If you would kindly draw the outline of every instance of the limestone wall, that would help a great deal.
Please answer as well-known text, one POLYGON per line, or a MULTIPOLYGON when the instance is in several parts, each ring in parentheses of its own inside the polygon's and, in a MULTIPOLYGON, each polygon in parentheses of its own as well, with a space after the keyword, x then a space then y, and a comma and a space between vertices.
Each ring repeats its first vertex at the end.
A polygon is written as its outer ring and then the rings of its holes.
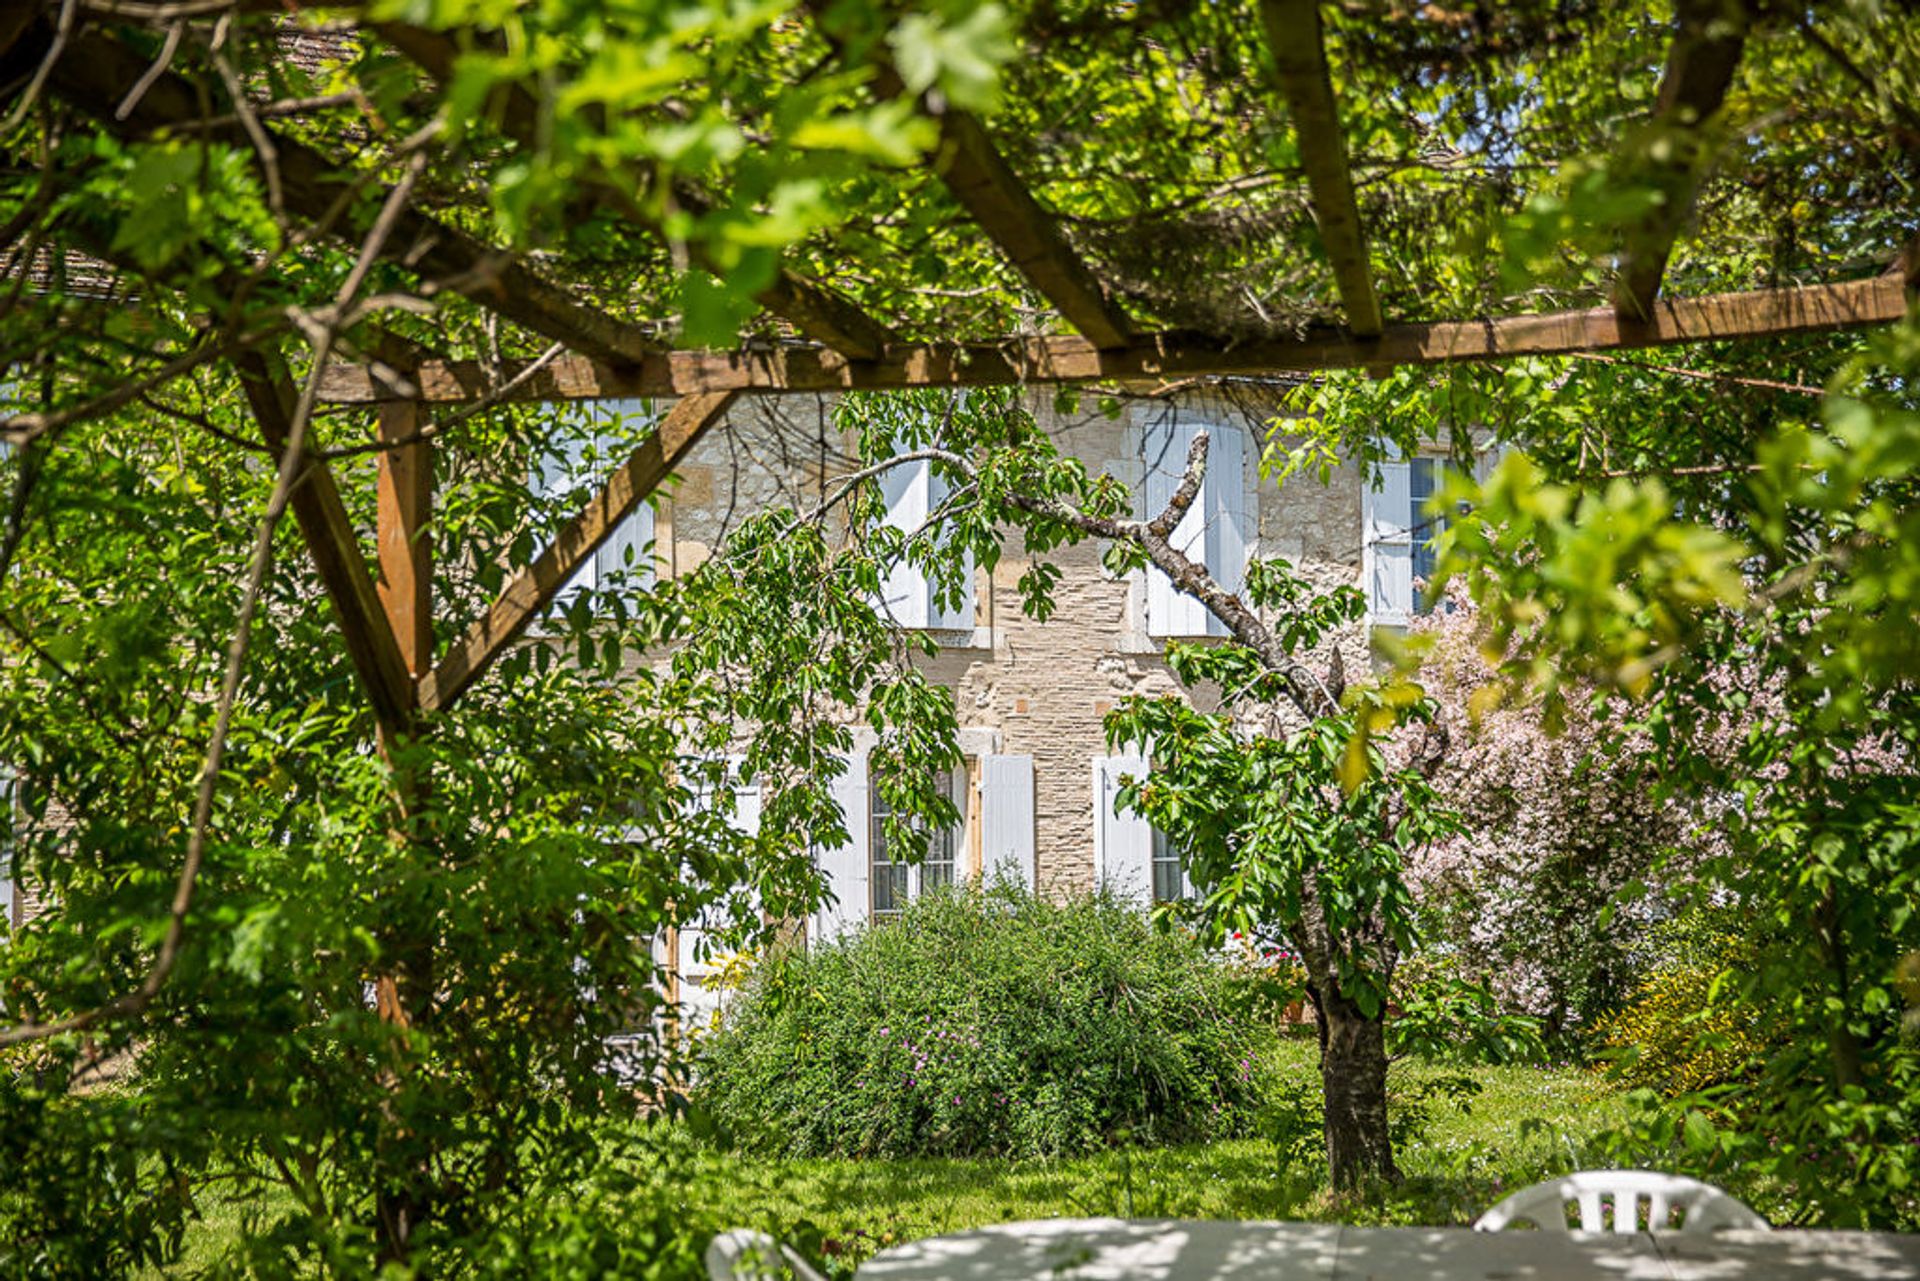
MULTIPOLYGON (((1179 688, 1164 666, 1163 643, 1146 634, 1144 575, 1111 578, 1100 564, 1101 547, 1092 541, 1051 554, 1063 571, 1056 595, 1057 611, 1043 624, 1021 614, 1015 585, 1029 561, 1015 540, 992 575, 977 576, 975 632, 939 634, 944 648, 928 667, 935 679, 954 690, 962 727, 992 732, 998 751, 1033 755, 1038 874, 1041 891, 1061 895, 1093 887, 1093 757, 1108 754, 1100 722, 1115 702, 1130 694, 1171 692, 1179 688)), ((1035 417, 1062 449, 1140 491, 1144 432, 1159 415, 1214 421, 1231 415, 1253 433, 1246 465, 1260 556, 1284 555, 1318 584, 1359 582, 1362 536, 1362 484, 1356 469, 1343 465, 1325 486, 1309 475, 1278 485, 1259 476, 1258 456, 1275 408, 1196 398, 1125 402, 1111 418, 1088 396, 1079 412, 1065 417, 1037 396, 1035 417)), ((744 404, 696 450, 656 522, 661 557, 681 573, 709 555, 742 516, 772 503, 813 505, 827 482, 851 468, 855 442, 833 429, 828 398, 793 397, 744 404)), ((1365 630, 1356 628, 1341 641, 1349 672, 1366 670, 1365 630)))

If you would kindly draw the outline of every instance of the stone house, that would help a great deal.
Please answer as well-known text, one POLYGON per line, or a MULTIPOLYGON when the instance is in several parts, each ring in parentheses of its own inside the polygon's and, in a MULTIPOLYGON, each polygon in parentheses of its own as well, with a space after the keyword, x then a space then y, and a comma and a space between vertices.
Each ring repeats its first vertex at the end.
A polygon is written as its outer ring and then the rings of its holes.
MULTIPOLYGON (((963 818, 918 867, 889 861, 861 747, 838 788, 852 843, 817 855, 836 900, 807 923, 811 937, 826 937, 892 913, 930 886, 991 872, 1011 875, 1044 895, 1063 896, 1107 886, 1144 901, 1186 894, 1177 856, 1143 819, 1115 811, 1114 797, 1123 775, 1145 771, 1145 760, 1108 749, 1101 719, 1124 696, 1177 691, 1164 659, 1167 642, 1222 636, 1226 630, 1152 568, 1116 578, 1104 569, 1097 540, 1049 554, 1061 570, 1054 615, 1040 623, 1020 612, 1015 584, 1027 565, 1023 549, 1013 540, 992 573, 976 569, 968 598, 958 609, 943 608, 913 566, 898 566, 886 583, 886 607, 900 625, 928 632, 940 648, 925 670, 955 695, 966 767, 944 781, 963 818)), ((1284 557, 1313 582, 1363 586, 1371 608, 1368 622, 1338 639, 1348 671, 1365 671, 1371 627, 1403 627, 1419 606, 1414 584, 1430 567, 1432 526, 1423 512, 1444 464, 1438 457, 1389 462, 1372 481, 1351 463, 1337 467, 1326 484, 1307 474, 1278 483, 1261 474, 1260 457, 1280 408, 1271 386, 1240 395, 1230 389, 1164 398, 1138 398, 1067 414, 1036 396, 1035 418, 1061 450, 1129 485, 1143 514, 1162 509, 1178 483, 1195 430, 1210 432, 1210 462, 1203 490, 1174 539, 1236 588, 1248 556, 1284 557)), ((835 427, 827 397, 743 400, 701 444, 654 506, 637 511, 578 582, 651 543, 657 574, 683 573, 714 552, 740 516, 775 505, 809 509, 835 477, 851 469, 855 441, 835 427)), ((925 461, 884 474, 890 524, 915 530, 941 498, 925 461)), ((714 1001, 699 984, 716 966, 698 930, 687 929, 663 950, 677 959, 677 996, 696 1011, 714 1001)), ((757 798, 749 784, 738 797, 737 822, 757 822, 757 798)))

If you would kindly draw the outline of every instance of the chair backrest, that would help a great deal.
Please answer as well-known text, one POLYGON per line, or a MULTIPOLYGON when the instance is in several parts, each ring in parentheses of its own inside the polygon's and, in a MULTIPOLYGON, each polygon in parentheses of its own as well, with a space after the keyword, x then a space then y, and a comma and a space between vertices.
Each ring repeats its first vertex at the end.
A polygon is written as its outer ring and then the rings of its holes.
POLYGON ((797 1281, 827 1281, 801 1255, 766 1233, 750 1229, 732 1229, 715 1236, 705 1252, 704 1260, 711 1281, 767 1281, 780 1276, 783 1262, 797 1281))
POLYGON ((1720 1189, 1691 1178, 1646 1171, 1586 1171, 1532 1185, 1505 1198, 1482 1215, 1473 1226, 1478 1231, 1498 1231, 1515 1223, 1528 1223, 1553 1231, 1567 1227, 1566 1205, 1577 1204, 1580 1230, 1629 1234, 1642 1230, 1657 1232, 1707 1232, 1726 1229, 1767 1229, 1771 1226, 1755 1212, 1720 1189), (1682 1216, 1677 1227, 1671 1221, 1676 1211, 1682 1216), (1645 1205, 1645 1228, 1641 1228, 1641 1208, 1645 1205))

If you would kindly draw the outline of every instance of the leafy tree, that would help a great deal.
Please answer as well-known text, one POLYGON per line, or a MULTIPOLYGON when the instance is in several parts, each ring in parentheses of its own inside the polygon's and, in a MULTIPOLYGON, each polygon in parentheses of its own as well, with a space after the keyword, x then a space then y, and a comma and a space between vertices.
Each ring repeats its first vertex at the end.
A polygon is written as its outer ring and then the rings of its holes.
MULTIPOLYGON (((0 16, 1 353, 9 394, 0 753, 25 775, 31 819, 20 858, 60 902, 2 961, 14 1039, 56 1059, 14 1079, 7 1115, 75 1129, 28 1152, 109 1154, 124 1133, 159 1157, 102 1186, 117 1212, 32 1219, 100 1225, 98 1261, 139 1258, 177 1222, 194 1179, 275 1180, 297 1204, 276 1240, 341 1272, 374 1258, 422 1268, 478 1252, 506 1188, 559 1188, 589 1153, 579 1107, 618 1108, 599 1034, 647 1021, 645 934, 743 883, 777 912, 806 902, 805 842, 835 837, 825 790, 852 709, 865 708, 904 812, 921 773, 945 759, 950 712, 858 603, 885 555, 941 556, 887 535, 841 563, 810 514, 770 514, 711 575, 644 597, 627 585, 565 609, 459 707, 411 718, 290 565, 319 493, 345 495, 333 542, 306 528, 333 611, 365 608, 325 567, 369 520, 374 437, 316 405, 331 364, 356 360, 406 398, 422 363, 444 355, 486 398, 423 428, 440 453, 435 586, 443 626, 466 628, 551 528, 525 482, 550 427, 509 399, 511 365, 571 348, 624 371, 669 343, 783 342, 787 325, 865 360, 894 335, 1028 332, 1039 300, 931 170, 975 123, 1140 321, 1238 338, 1283 335, 1337 314, 1311 211, 1292 184, 1301 144, 1274 99, 1251 5, 814 5, 797 15, 709 0, 671 7, 585 3, 295 6, 301 23, 336 25, 318 57, 286 57, 286 6, 38 3, 0 16), (778 820, 745 843, 677 755, 745 749, 778 820), (90 1048, 145 1047, 149 1111, 51 1106, 90 1048), (623 660, 680 646, 680 663, 633 678, 623 660)), ((1640 116, 1672 24, 1664 6, 1527 4, 1448 14, 1332 12, 1328 28, 1385 306, 1396 314, 1474 317, 1522 302, 1596 297, 1624 238, 1681 206, 1651 158, 1679 147, 1702 171, 1695 226, 1669 270, 1690 286, 1826 277, 1890 255, 1910 205, 1916 34, 1897 6, 1725 7, 1747 48, 1722 118, 1617 144, 1615 121, 1640 116)), ((1563 621, 1554 643, 1642 690, 1682 647, 1724 640, 1738 520, 1682 527, 1648 485, 1549 511, 1513 473, 1492 498, 1567 581, 1509 579, 1563 621), (1602 580, 1626 569, 1646 590, 1624 603, 1602 580)), ((1855 528, 1794 578, 1808 528, 1753 525, 1817 648, 1780 626, 1808 673, 1859 672, 1791 703, 1815 738, 1870 723, 1899 738, 1899 627, 1854 626, 1812 603, 1860 573, 1862 619, 1906 610, 1896 504, 1840 512, 1779 485, 1787 510, 1855 528)), ((952 511, 960 543, 989 565, 1005 522, 1035 555, 1083 536, 1159 561, 1167 530, 1131 520, 1127 496, 992 415, 940 464, 980 502, 952 511)), ((1306 705, 1307 737, 1269 761, 1289 797, 1341 764, 1348 785, 1278 858, 1321 857, 1348 818, 1390 816, 1423 785, 1379 752, 1385 707, 1337 709, 1244 606, 1236 628, 1273 695, 1306 705)), ((1904 874, 1889 811, 1855 812, 1873 857, 1835 877, 1833 939, 1874 959, 1848 878, 1904 874)), ((1862 1005, 1823 1032, 1835 1065, 1880 1063, 1880 1012, 1862 1005)), ((1873 455, 1862 493, 1898 487, 1898 458, 1848 445, 1826 469, 1873 455)), ((1364 894, 1348 923, 1393 941, 1398 903, 1364 894)), ((1553 707, 1553 658, 1516 615, 1514 637, 1553 707)), ((1576 454, 1609 418, 1522 432, 1576 454)), ((1772 849, 1835 835, 1814 810, 1778 827, 1772 849)), ((1733 434, 1708 453, 1746 467, 1750 423, 1703 417, 1733 434)), ((1689 486, 1687 516, 1726 510, 1720 476, 1689 486)), ((1330 951, 1322 993, 1370 1000, 1330 951)), ((30 1195, 53 1196, 54 1168, 8 1166, 30 1195)), ((1842 1010, 1885 986, 1847 967, 1842 1010)), ((1026 576, 1027 605, 1044 613, 1051 580, 1042 563, 1026 576)), ((1622 411, 1648 450, 1665 421, 1622 411)), ((1384 877, 1387 837, 1359 846, 1384 877)))
MULTIPOLYGON (((1909 539, 1915 510, 1911 376, 1920 342, 1911 324, 1864 341, 1806 344, 1797 358, 1833 371, 1816 411, 1800 391, 1741 372, 1755 352, 1733 347, 1682 431, 1670 415, 1644 413, 1648 370, 1631 362, 1598 371, 1509 370, 1430 389, 1527 444, 1551 471, 1524 456, 1508 459, 1483 488, 1462 480, 1448 497, 1474 506, 1448 529, 1441 570, 1472 598, 1496 674, 1480 706, 1536 701, 1547 729, 1564 732, 1585 681, 1627 703, 1622 732, 1650 740, 1663 763, 1658 792, 1711 821, 1715 834, 1680 897, 1739 933, 1741 962, 1717 974, 1715 992, 1744 1006, 1743 1024, 1771 1029, 1781 1039, 1735 1084, 1684 1104, 1697 1114, 1675 1159, 1770 1172, 1787 1191, 1781 1217, 1888 1225, 1912 1222, 1910 1147, 1887 1138, 1910 1123, 1915 1096, 1914 1048, 1899 992, 1903 964, 1920 946, 1912 904, 1919 863, 1913 856, 1915 613, 1909 539)), ((1376 389, 1347 383, 1317 393, 1330 430, 1376 429, 1376 389)), ((1644 1128, 1641 1141, 1678 1142, 1683 1130, 1670 1118, 1644 1128)))

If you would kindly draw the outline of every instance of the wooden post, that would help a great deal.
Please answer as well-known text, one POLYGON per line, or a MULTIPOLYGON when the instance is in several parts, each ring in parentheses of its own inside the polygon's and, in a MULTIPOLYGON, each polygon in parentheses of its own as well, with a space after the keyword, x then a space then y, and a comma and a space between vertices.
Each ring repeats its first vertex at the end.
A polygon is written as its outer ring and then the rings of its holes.
MULTIPOLYGON (((427 534, 433 491, 433 458, 431 441, 415 439, 379 454, 376 536, 379 596, 409 673, 416 680, 433 666, 431 541, 427 534)), ((379 407, 379 435, 382 442, 407 441, 418 434, 423 420, 416 402, 386 402, 379 407)))
MULTIPOLYGON (((419 825, 431 780, 407 755, 408 739, 418 734, 418 677, 433 664, 431 517, 433 454, 432 441, 417 438, 425 418, 416 402, 388 402, 378 408, 378 434, 382 442, 400 442, 378 454, 375 539, 378 599, 409 675, 409 734, 382 725, 382 746, 394 766, 393 785, 397 819, 391 838, 403 847, 424 841, 419 825)), ((436 987, 435 938, 418 926, 399 925, 382 931, 382 946, 390 962, 374 983, 377 1012, 382 1020, 402 1028, 422 1028, 432 1020, 436 987)), ((381 1188, 375 1199, 386 1257, 406 1258, 412 1229, 430 1214, 429 1172, 420 1170, 416 1178, 396 1187, 381 1188)))

